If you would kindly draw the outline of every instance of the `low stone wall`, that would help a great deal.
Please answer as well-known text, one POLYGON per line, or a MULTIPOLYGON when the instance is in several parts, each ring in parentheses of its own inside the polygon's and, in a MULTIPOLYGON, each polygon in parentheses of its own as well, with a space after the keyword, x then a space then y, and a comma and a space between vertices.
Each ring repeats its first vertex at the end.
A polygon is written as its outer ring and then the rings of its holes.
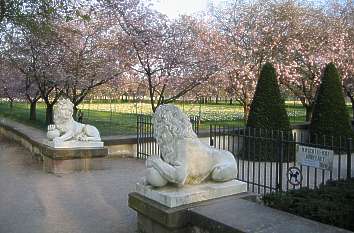
POLYGON ((132 157, 136 157, 137 153, 137 140, 135 135, 133 136, 119 136, 113 137, 115 136, 106 137, 102 137, 102 141, 104 142, 104 146, 108 149, 108 157, 113 158, 132 157))
POLYGON ((324 224, 288 213, 267 207, 255 202, 250 201, 243 198, 224 198, 226 199, 205 205, 201 205, 191 209, 189 213, 190 215, 190 224, 194 227, 192 233, 212 233, 216 232, 221 233, 257 232, 268 233, 280 232, 295 233, 305 232, 322 233, 348 233, 351 231, 324 224))
MULTIPOLYGON (((44 144, 43 139, 45 137, 45 133, 40 130, 9 120, 4 118, 0 118, 0 134, 9 139, 15 141, 23 146, 39 159, 43 159, 42 158, 40 147, 44 144), (35 134, 21 130, 26 127, 33 128, 30 130, 36 131, 35 134)), ((114 136, 102 137, 105 147, 108 151, 108 158, 123 157, 136 157, 136 138, 135 134, 130 136, 114 136)))
POLYGON ((39 145, 40 144, 33 140, 32 140, 26 135, 7 126, 2 124, 0 124, 0 135, 2 135, 8 139, 12 141, 14 141, 18 143, 24 147, 31 152, 33 156, 40 160, 43 160, 41 152, 39 145))
POLYGON ((308 131, 309 126, 309 122, 304 122, 306 123, 296 124, 292 125, 292 133, 296 135, 296 137, 295 139, 297 142, 306 141, 309 136, 309 129, 308 131))
POLYGON ((234 195, 206 201, 199 202, 172 208, 169 208, 149 199, 144 196, 137 193, 129 193, 129 206, 137 212, 138 222, 138 232, 149 233, 241 233, 248 233, 255 232, 270 233, 279 232, 295 233, 306 232, 329 233, 349 233, 350 231, 317 222, 264 206, 258 202, 258 198, 254 194, 246 192, 234 195))
POLYGON ((33 156, 37 159, 43 161, 43 171, 59 174, 60 173, 67 173, 75 171, 84 171, 96 169, 104 169, 103 159, 108 155, 108 148, 86 148, 64 149, 55 149, 47 145, 46 142, 44 133, 31 128, 22 128, 21 125, 11 121, 6 121, 2 119, 0 122, 0 134, 12 141, 17 142, 30 151, 33 156))

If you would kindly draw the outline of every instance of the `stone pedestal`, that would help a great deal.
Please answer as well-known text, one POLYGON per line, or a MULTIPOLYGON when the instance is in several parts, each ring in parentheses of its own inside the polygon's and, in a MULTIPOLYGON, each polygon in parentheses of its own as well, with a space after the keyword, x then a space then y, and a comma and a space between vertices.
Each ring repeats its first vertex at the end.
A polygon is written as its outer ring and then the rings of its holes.
POLYGON ((108 149, 103 147, 104 148, 85 148, 63 149, 59 149, 45 146, 41 148, 41 152, 43 159, 43 168, 45 171, 57 174, 62 174, 69 173, 75 171, 86 171, 91 170, 104 169, 104 165, 103 163, 104 159, 108 154, 108 149))
POLYGON ((129 207, 133 209, 137 212, 138 222, 138 232, 147 233, 193 233, 195 228, 191 223, 190 214, 190 210, 198 206, 207 205, 216 201, 222 201, 223 198, 230 198, 248 195, 247 190, 247 184, 236 180, 223 183, 218 183, 210 182, 199 185, 187 185, 181 188, 173 187, 165 187, 157 189, 150 186, 144 186, 137 183, 137 192, 131 193, 129 195, 129 207))
POLYGON ((167 186, 160 188, 155 188, 151 186, 142 185, 138 183, 136 187, 136 191, 142 195, 163 205, 170 208, 202 201, 209 200, 240 193, 247 191, 247 183, 236 180, 232 180, 227 182, 213 182, 211 181, 197 185, 186 185, 182 187, 167 186))
POLYGON ((188 207, 186 206, 183 207, 169 208, 162 205, 145 197, 138 193, 134 192, 129 194, 129 207, 133 209, 137 212, 137 216, 138 232, 145 233, 169 233, 171 232, 176 233, 189 232, 189 222, 188 207))

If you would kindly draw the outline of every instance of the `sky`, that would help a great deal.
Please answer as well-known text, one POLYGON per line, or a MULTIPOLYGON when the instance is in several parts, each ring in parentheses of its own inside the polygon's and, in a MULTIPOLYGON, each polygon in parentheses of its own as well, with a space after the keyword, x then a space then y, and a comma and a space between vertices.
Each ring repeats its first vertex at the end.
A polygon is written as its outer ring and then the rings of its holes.
POLYGON ((173 18, 177 18, 179 14, 185 14, 190 15, 199 11, 206 10, 208 5, 208 3, 213 3, 217 4, 223 0, 152 0, 151 2, 154 6, 154 8, 162 13, 166 14, 168 17, 173 18))
MULTIPOLYGON (((208 4, 213 3, 211 4, 217 5, 226 0, 150 0, 150 1, 155 9, 171 18, 176 18, 181 14, 183 14, 190 15, 199 11, 203 11, 207 9, 208 5, 208 4)), ((319 4, 328 3, 329 0, 310 0, 310 2, 312 2, 316 4, 319 4)), ((347 0, 340 0, 344 2, 347 0)))

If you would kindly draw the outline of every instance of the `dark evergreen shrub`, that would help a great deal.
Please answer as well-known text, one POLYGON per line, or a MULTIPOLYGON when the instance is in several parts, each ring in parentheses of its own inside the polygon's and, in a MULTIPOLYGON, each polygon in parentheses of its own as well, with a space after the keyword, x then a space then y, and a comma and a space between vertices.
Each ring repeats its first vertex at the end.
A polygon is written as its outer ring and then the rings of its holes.
POLYGON ((247 127, 277 130, 288 131, 290 130, 290 124, 285 107, 284 101, 281 96, 277 79, 276 78, 276 72, 274 68, 271 63, 266 63, 262 68, 259 79, 257 85, 255 95, 251 104, 249 116, 247 122, 247 127))
MULTIPOLYGON (((279 156, 280 143, 281 136, 284 139, 291 140, 290 124, 285 107, 284 101, 281 96, 275 70, 271 63, 266 63, 262 68, 256 89, 255 95, 252 102, 247 122, 247 129, 245 129, 246 138, 245 136, 242 150, 239 154, 240 157, 247 160, 264 161, 277 161, 281 158, 279 156)), ((283 160, 293 161, 294 157, 294 145, 287 144, 283 145, 283 160)))
POLYGON ((314 137, 321 138, 324 136, 333 136, 337 138, 340 136, 347 137, 351 137, 352 133, 349 115, 347 111, 344 98, 339 74, 334 64, 331 63, 326 66, 323 74, 321 79, 321 83, 318 90, 315 103, 310 126, 310 130, 312 137, 312 141, 318 140, 314 137))
POLYGON ((350 180, 330 181, 325 185, 322 185, 318 188, 313 190, 306 188, 296 190, 292 190, 285 193, 273 193, 265 195, 262 199, 266 206, 278 209, 297 215, 317 221, 354 231, 354 179, 348 179, 350 180))

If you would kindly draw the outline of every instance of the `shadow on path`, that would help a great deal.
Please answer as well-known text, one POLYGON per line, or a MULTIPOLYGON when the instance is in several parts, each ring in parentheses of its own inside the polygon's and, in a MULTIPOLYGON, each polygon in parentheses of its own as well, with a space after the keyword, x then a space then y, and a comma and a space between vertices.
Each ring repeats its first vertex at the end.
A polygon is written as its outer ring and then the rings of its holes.
POLYGON ((55 175, 46 173, 41 170, 41 164, 33 159, 30 153, 20 146, 0 137, 0 232, 9 233, 111 233, 132 233, 136 231, 136 214, 127 205, 128 193, 134 190, 135 184, 144 174, 144 161, 132 159, 108 159, 104 162, 108 164, 110 169, 85 172, 79 172, 63 175, 55 175))

